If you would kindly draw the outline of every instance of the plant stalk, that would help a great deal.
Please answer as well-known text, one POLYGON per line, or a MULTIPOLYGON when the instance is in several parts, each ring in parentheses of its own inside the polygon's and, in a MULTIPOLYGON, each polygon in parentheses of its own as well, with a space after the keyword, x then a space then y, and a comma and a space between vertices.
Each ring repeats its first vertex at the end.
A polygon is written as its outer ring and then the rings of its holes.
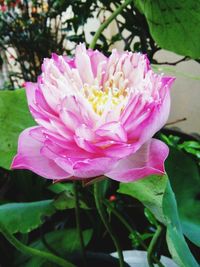
POLYGON ((147 250, 147 246, 146 245, 143 241, 141 237, 140 238, 139 234, 136 234, 134 229, 132 227, 124 218, 108 201, 104 201, 104 203, 111 211, 121 222, 127 229, 131 234, 134 234, 134 236, 143 248, 143 249, 147 250))
POLYGON ((95 34, 92 41, 91 42, 90 46, 89 47, 89 48, 94 49, 97 41, 98 41, 99 38, 101 34, 113 20, 116 16, 120 14, 123 9, 130 4, 133 0, 126 0, 111 14, 105 22, 101 24, 101 25, 95 34))
POLYGON ((103 200, 101 196, 101 191, 100 182, 96 182, 94 185, 94 192, 95 202, 98 212, 103 223, 111 238, 112 239, 118 254, 120 267, 124 267, 124 261, 122 251, 119 244, 117 237, 114 234, 110 224, 109 224, 106 212, 105 211, 103 205, 103 200))
POLYGON ((45 259, 62 267, 76 267, 73 264, 60 257, 59 257, 48 252, 42 251, 39 250, 25 245, 17 239, 14 235, 10 233, 4 225, 0 222, 0 231, 9 242, 18 250, 25 254, 27 254, 31 256, 36 256, 45 259))
MULTIPOLYGON (((130 233, 130 234, 134 234, 134 236, 140 244, 143 249, 146 250, 148 249, 146 245, 142 239, 140 235, 140 234, 135 233, 134 229, 132 227, 124 218, 107 200, 105 200, 104 203, 111 211, 121 222, 127 229, 130 233)), ((165 267, 159 260, 155 255, 152 255, 152 258, 156 263, 159 267, 165 267)))
POLYGON ((147 251, 147 258, 149 266, 150 267, 154 267, 154 265, 152 259, 153 261, 153 255, 154 257, 153 253, 154 253, 157 242, 162 232, 162 227, 163 226, 159 225, 158 224, 157 229, 151 241, 147 251))
POLYGON ((83 262, 83 266, 86 267, 86 255, 85 251, 83 235, 81 227, 80 214, 79 196, 78 193, 78 182, 76 181, 74 181, 74 188, 75 204, 75 212, 76 224, 78 235, 81 251, 82 260, 83 262))

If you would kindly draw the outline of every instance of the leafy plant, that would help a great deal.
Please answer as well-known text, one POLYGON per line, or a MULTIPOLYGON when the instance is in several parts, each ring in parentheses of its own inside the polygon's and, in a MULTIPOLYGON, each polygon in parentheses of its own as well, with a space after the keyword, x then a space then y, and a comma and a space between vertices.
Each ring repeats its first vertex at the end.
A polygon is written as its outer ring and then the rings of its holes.
MULTIPOLYGON (((84 249, 91 250, 100 250, 108 253, 115 249, 110 240, 109 233, 120 252, 119 243, 124 244, 123 248, 137 248, 147 250, 149 267, 155 264, 163 266, 160 260, 160 254, 170 255, 180 267, 199 267, 199 252, 200 218, 199 187, 200 183, 199 170, 200 149, 199 140, 183 140, 179 136, 161 134, 160 139, 170 146, 170 153, 166 163, 166 176, 153 176, 131 183, 120 183, 106 180, 96 183, 98 178, 93 181, 87 180, 83 183, 59 182, 53 183, 43 180, 30 172, 8 171, 13 157, 16 153, 18 135, 26 128, 35 124, 30 115, 26 102, 24 88, 12 91, 5 90, 0 92, 0 166, 5 169, 0 169, 1 179, 0 231, 15 248, 11 247, 4 238, 0 239, 1 261, 5 261, 6 266, 23 266, 27 267, 42 266, 74 266, 71 262, 74 256, 82 253, 84 263, 84 249), (113 228, 118 235, 119 241, 114 237, 113 228), (106 226, 105 230, 100 218, 106 226), (124 231, 122 236, 122 227, 124 231)), ((111 47, 119 41, 123 43, 124 49, 138 51, 148 54, 150 61, 156 64, 163 63, 156 61, 155 56, 156 52, 163 48, 183 55, 182 61, 193 58, 199 61, 200 56, 199 43, 199 28, 195 26, 198 22, 200 5, 198 1, 172 1, 154 0, 126 2, 101 0, 97 2, 92 0, 86 1, 77 0, 73 1, 45 1, 41 0, 27 1, 16 1, 8 0, 0 2, 0 47, 6 54, 8 64, 16 64, 19 68, 19 72, 10 71, 9 75, 13 90, 26 80, 35 81, 37 76, 40 72, 40 66, 44 57, 49 57, 52 52, 70 55, 74 54, 74 44, 80 42, 85 42, 89 45, 86 34, 88 20, 97 16, 101 22, 100 30, 93 29, 91 33, 94 37, 89 47, 95 47, 108 54, 111 47), (117 30, 109 40, 103 30, 114 20, 117 30), (70 12, 66 17, 65 12, 70 12)))
POLYGON ((17 140, 19 135, 21 131, 27 127, 34 125, 34 122, 28 110, 27 103, 25 97, 25 90, 17 90, 15 91, 0 91, 0 125, 1 123, 0 132, 0 141, 1 139, 0 148, 0 166, 9 169, 12 159, 16 152, 17 146, 17 140))

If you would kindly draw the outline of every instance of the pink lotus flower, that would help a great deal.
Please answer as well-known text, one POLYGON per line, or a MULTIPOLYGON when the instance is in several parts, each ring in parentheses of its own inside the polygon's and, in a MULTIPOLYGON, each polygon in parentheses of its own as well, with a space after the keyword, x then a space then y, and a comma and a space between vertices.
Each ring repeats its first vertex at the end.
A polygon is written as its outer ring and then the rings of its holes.
POLYGON ((42 68, 42 73, 37 83, 26 83, 26 91, 30 110, 38 126, 24 130, 19 137, 18 152, 13 161, 12 168, 19 169, 28 169, 44 177, 57 180, 68 179, 85 179, 104 175, 118 181, 129 182, 153 174, 163 175, 164 171, 164 161, 168 154, 168 147, 160 141, 151 137, 164 125, 168 117, 170 106, 169 89, 174 79, 153 73, 150 67, 149 62, 145 55, 138 53, 125 52, 121 53, 114 50, 108 58, 98 51, 86 50, 85 45, 81 44, 76 47, 75 58, 71 59, 53 54, 51 59, 45 59, 42 68))

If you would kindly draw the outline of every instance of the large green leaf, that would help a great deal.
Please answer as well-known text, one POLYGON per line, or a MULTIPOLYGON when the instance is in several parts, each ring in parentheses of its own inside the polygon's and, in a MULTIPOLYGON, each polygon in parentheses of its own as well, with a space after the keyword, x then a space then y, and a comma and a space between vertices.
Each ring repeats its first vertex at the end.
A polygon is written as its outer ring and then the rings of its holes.
MULTIPOLYGON (((71 195, 65 192, 64 192, 60 194, 59 195, 56 200, 55 198, 54 205, 57 210, 74 209, 76 204, 75 202, 75 198, 74 195, 71 195)), ((85 209, 89 209, 89 208, 85 202, 81 200, 79 200, 79 202, 80 208, 85 209)))
POLYGON ((144 14, 146 18, 152 35, 154 39, 158 44, 162 48, 175 52, 181 55, 189 56, 192 58, 200 58, 200 48, 199 44, 200 40, 200 27, 196 26, 200 24, 200 2, 195 0, 141 0, 136 0, 135 2, 140 11, 144 14))
POLYGON ((185 240, 183 235, 181 226, 178 214, 177 206, 175 196, 172 190, 169 182, 168 182, 165 193, 163 199, 163 212, 165 216, 165 224, 167 227, 167 231, 166 236, 169 250, 173 258, 177 263, 180 267, 199 267, 198 263, 196 261, 191 253, 185 240))
POLYGON ((69 195, 73 195, 74 193, 74 186, 72 182, 68 182, 64 183, 65 182, 59 182, 61 183, 56 183, 52 184, 49 186, 48 187, 49 190, 57 194, 59 194, 65 192, 69 194, 69 195))
POLYGON ((200 192, 200 177, 198 167, 195 161, 190 156, 185 153, 174 148, 171 148, 169 157, 166 162, 166 169, 170 178, 173 190, 176 196, 180 219, 184 234, 193 242, 200 247, 200 198, 199 200, 200 192))
MULTIPOLYGON (((46 242, 50 245, 52 249, 57 250, 58 250, 60 254, 64 255, 66 252, 70 254, 76 251, 80 250, 80 245, 78 233, 77 229, 73 228, 71 229, 63 230, 59 230, 52 232, 46 234, 45 237, 46 242)), ((92 229, 88 229, 83 231, 83 235, 85 247, 88 244, 92 236, 92 229)), ((32 247, 42 250, 47 250, 47 249, 44 244, 41 240, 39 240, 31 244, 32 247)))
POLYGON ((9 169, 12 159, 16 153, 17 149, 18 137, 21 132, 26 128, 31 126, 35 124, 30 114, 27 106, 27 102, 24 89, 13 91, 0 91, 0 166, 9 169))
POLYGON ((45 201, 41 201, 26 203, 12 203, 8 204, 0 205, 0 219, 1 223, 3 223, 11 233, 18 233, 16 232, 26 233, 31 231, 39 226, 43 223, 43 217, 46 216, 51 216, 56 210, 53 205, 53 200, 43 200, 45 201))
MULTIPOLYGON (((47 188, 50 190, 57 194, 59 194, 58 195, 54 202, 54 205, 58 210, 71 209, 75 208, 76 203, 74 192, 74 187, 73 183, 72 183, 66 182, 68 183, 58 183, 52 184, 47 188)), ((89 208, 85 202, 81 199, 79 199, 79 202, 80 208, 87 209, 89 208)))
MULTIPOLYGON (((48 243, 48 247, 47 249, 47 247, 41 239, 29 245, 32 247, 38 249, 42 251, 48 251, 48 248, 56 253, 63 257, 69 256, 71 254, 80 250, 80 244, 77 230, 75 229, 68 229, 66 230, 59 230, 52 232, 48 233, 44 236, 45 242, 47 245, 48 243)), ((45 259, 35 257, 31 258, 29 258, 31 257, 26 255, 22 255, 18 258, 17 262, 17 266, 31 267, 52 266, 44 260, 45 259)), ((83 231, 83 237, 85 246, 88 246, 87 245, 91 239, 92 235, 92 229, 88 229, 83 231)))
POLYGON ((162 211, 162 207, 163 197, 167 183, 168 179, 167 180, 167 176, 150 176, 150 177, 143 179, 133 183, 121 183, 120 185, 119 192, 125 194, 132 196, 136 198, 144 204, 148 209, 152 211, 152 212, 160 222, 164 223, 165 219, 162 211))
POLYGON ((125 194, 129 195, 141 201, 154 215, 159 221, 166 225, 167 229, 167 240, 169 249, 174 260, 178 263, 180 267, 199 267, 198 263, 195 260, 189 249, 182 233, 182 229, 179 220, 175 197, 171 189, 167 176, 160 177, 152 176, 132 183, 121 183, 120 185, 119 192, 125 194), (182 254, 184 250, 184 258, 182 254))

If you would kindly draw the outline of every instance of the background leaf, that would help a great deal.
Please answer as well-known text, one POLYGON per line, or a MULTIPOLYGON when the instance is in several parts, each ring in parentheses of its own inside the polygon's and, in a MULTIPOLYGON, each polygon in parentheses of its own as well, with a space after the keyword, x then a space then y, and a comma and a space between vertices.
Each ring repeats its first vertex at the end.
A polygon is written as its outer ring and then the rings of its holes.
MULTIPOLYGON (((57 210, 74 209, 76 204, 75 203, 75 199, 74 195, 71 195, 65 192, 64 192, 60 194, 59 195, 55 200, 53 204, 57 210)), ((81 200, 79 202, 80 208, 85 209, 89 209, 89 208, 85 202, 81 200)))
POLYGON ((198 167, 196 163, 192 158, 192 157, 181 151, 172 147, 170 150, 170 154, 166 162, 166 168, 168 175, 169 175, 173 190, 175 192, 179 213, 181 223, 184 234, 195 244, 200 247, 200 184, 200 177, 198 167))
POLYGON ((200 2, 193 0, 167 0, 169 1, 161 0, 153 0, 155 1, 147 0, 146 1, 140 0, 136 0, 136 5, 140 11, 144 14, 147 20, 152 36, 157 43, 161 48, 169 50, 174 52, 178 54, 188 56, 192 58, 199 58, 200 56, 199 35, 200 37, 200 27, 198 27, 200 20, 200 2))
POLYGON ((167 180, 167 176, 157 176, 153 175, 141 180, 137 181, 133 183, 120 183, 120 186, 118 192, 124 194, 126 194, 133 197, 137 199, 145 205, 154 215, 160 222, 164 223, 165 220, 164 215, 162 211, 162 206, 163 198, 168 179, 167 180))
MULTIPOLYGON (((48 187, 49 190, 57 194, 59 194, 58 195, 54 201, 53 205, 54 205, 56 209, 61 210, 70 209, 74 209, 75 207, 75 202, 74 187, 73 183, 66 182, 68 183, 58 183, 52 184, 49 186, 48 187)), ((80 208, 87 209, 89 208, 85 202, 81 199, 79 199, 79 202, 80 208)))
MULTIPOLYGON (((68 229, 66 230, 59 230, 52 232, 48 233, 44 236, 46 244, 48 244, 49 248, 53 252, 59 254, 59 256, 64 257, 71 255, 71 254, 79 251, 80 249, 80 245, 77 230, 75 229, 68 229)), ((49 266, 49 262, 48 264, 44 259, 35 257, 31 258, 29 256, 25 255, 21 255, 18 259, 16 263, 17 266, 30 267, 34 267, 49 266)), ((43 251, 48 251, 48 249, 44 243, 41 239, 40 239, 29 245, 32 247, 43 251)), ((83 237, 85 246, 87 246, 92 236, 92 229, 88 229, 83 231, 83 237)))
POLYGON ((17 151, 18 136, 24 129, 29 127, 35 124, 30 114, 27 106, 27 102, 25 94, 25 90, 22 89, 14 91, 0 91, 0 141, 1 139, 0 146, 0 167, 5 167, 3 168, 9 169, 13 158, 17 151))
POLYGON ((49 190, 57 194, 59 194, 65 192, 69 194, 73 195, 74 193, 73 183, 69 182, 65 183, 58 182, 60 183, 56 183, 52 184, 49 186, 48 187, 49 190))
POLYGON ((56 210, 53 205, 53 200, 44 200, 42 201, 33 202, 27 203, 12 203, 1 205, 0 206, 0 219, 1 223, 3 223, 11 233, 18 233, 16 232, 26 233, 31 231, 36 228, 42 224, 43 224, 43 217, 46 216, 51 216, 56 210))
POLYGON ((196 261, 190 251, 182 233, 182 230, 177 211, 176 200, 172 191, 168 180, 167 175, 163 176, 164 177, 151 176, 141 180, 131 183, 120 183, 120 187, 118 192, 129 195, 139 200, 153 213, 155 217, 167 227, 167 241, 170 252, 173 258, 177 263, 181 267, 200 267, 196 261), (182 255, 184 251, 184 256, 182 255))
POLYGON ((184 238, 182 231, 181 225, 179 219, 178 213, 175 196, 171 188, 170 183, 168 183, 166 189, 163 199, 163 212, 165 216, 166 220, 165 225, 167 226, 167 230, 166 237, 168 245, 169 250, 173 258, 180 267, 188 267, 192 266, 195 267, 199 267, 199 266, 189 249, 189 248, 184 238))

